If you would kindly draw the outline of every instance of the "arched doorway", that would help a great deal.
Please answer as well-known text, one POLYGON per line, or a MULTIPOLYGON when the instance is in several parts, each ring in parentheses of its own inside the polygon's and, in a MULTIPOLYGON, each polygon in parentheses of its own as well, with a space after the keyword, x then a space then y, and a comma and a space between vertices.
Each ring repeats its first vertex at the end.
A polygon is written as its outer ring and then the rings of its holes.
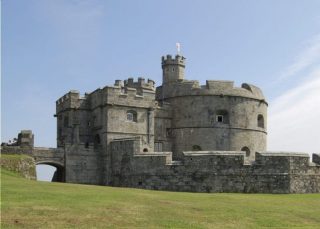
POLYGON ((250 157, 250 149, 249 148, 245 146, 246 147, 242 147, 241 151, 245 151, 246 153, 246 157, 250 157))
POLYGON ((51 162, 47 162, 43 161, 44 162, 37 162, 36 164, 37 180, 42 181, 61 182, 65 182, 65 170, 63 165, 56 163, 51 162))

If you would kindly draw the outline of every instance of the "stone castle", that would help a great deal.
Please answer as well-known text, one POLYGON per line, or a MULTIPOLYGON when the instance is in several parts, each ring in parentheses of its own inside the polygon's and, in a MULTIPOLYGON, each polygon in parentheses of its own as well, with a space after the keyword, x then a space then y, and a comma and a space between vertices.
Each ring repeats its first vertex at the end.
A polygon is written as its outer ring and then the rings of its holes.
POLYGON ((54 179, 67 182, 165 190, 201 192, 251 192, 274 193, 297 193, 320 192, 320 154, 314 154, 310 163, 308 154, 296 153, 266 152, 267 130, 267 103, 262 92, 258 87, 248 84, 242 84, 241 88, 234 86, 232 81, 220 81, 208 80, 204 86, 195 80, 186 80, 184 76, 185 58, 179 55, 173 57, 169 55, 162 58, 163 81, 161 86, 155 87, 155 81, 138 78, 138 82, 131 78, 124 80, 116 80, 114 85, 98 89, 81 97, 78 91, 71 91, 56 101, 57 135, 57 149, 30 148, 37 164, 52 164, 58 168, 54 179))

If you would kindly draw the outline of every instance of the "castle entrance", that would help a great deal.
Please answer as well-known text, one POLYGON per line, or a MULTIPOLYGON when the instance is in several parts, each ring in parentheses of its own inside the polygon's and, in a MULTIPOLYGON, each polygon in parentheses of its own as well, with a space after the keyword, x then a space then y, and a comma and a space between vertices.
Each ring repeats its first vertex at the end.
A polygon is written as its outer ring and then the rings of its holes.
POLYGON ((37 180, 42 181, 61 182, 65 182, 65 169, 63 165, 57 163, 49 162, 38 162, 36 164, 37 180))

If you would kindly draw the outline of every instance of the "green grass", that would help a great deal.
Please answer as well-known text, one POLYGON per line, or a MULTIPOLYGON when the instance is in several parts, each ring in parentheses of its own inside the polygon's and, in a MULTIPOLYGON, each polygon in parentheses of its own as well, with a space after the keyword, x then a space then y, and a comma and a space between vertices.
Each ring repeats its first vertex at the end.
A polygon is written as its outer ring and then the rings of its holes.
POLYGON ((210 194, 152 191, 135 189, 56 183, 40 182, 24 179, 9 171, 2 170, 2 204, 1 208, 2 214, 2 228, 263 228, 267 227, 280 228, 320 228, 320 194, 290 195, 250 194, 210 194))

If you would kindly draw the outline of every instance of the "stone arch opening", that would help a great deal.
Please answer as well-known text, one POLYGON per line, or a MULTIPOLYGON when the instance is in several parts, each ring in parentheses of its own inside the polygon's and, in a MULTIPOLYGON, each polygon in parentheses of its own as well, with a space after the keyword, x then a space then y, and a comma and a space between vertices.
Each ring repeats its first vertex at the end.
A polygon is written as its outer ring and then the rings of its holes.
POLYGON ((257 123, 258 127, 263 128, 264 128, 264 118, 262 114, 259 114, 257 117, 257 123))
POLYGON ((250 149, 246 146, 244 147, 243 148, 242 146, 241 151, 244 151, 246 153, 246 157, 249 157, 250 155, 250 149))
POLYGON ((43 174, 46 176, 46 179, 42 179, 40 180, 46 181, 50 181, 50 177, 47 176, 50 176, 49 170, 53 170, 49 168, 51 167, 55 168, 55 170, 52 175, 51 180, 51 182, 65 182, 65 169, 63 165, 58 163, 47 161, 41 161, 36 163, 37 177, 37 181, 39 176, 38 172, 47 172, 47 174, 43 174), (47 168, 39 169, 39 166, 43 166, 47 168))

